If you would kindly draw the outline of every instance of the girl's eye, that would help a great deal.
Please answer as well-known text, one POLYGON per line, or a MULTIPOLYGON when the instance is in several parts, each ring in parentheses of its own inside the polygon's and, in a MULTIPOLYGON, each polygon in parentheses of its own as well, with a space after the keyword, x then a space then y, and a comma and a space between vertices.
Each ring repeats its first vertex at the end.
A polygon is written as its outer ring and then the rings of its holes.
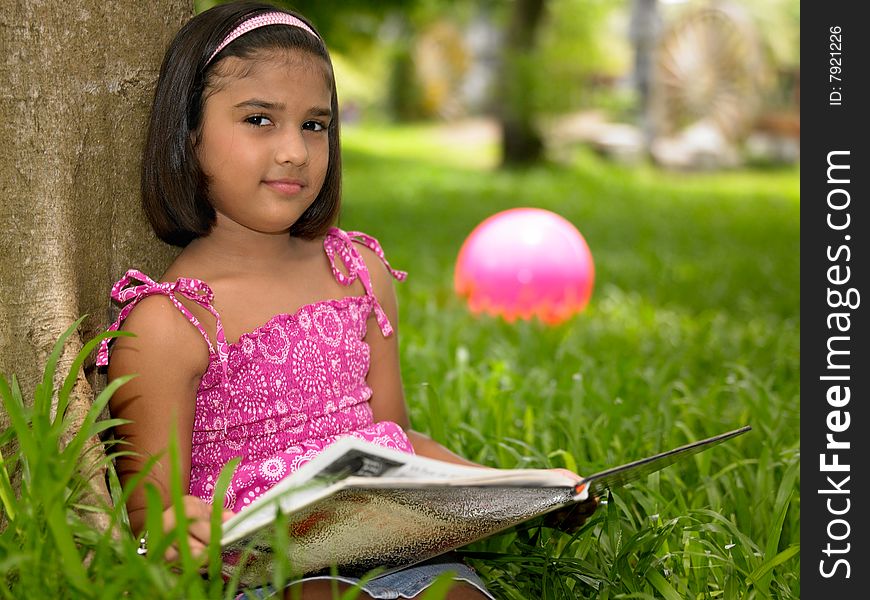
POLYGON ((307 121, 302 126, 303 130, 316 131, 324 131, 328 126, 318 121, 307 121))
POLYGON ((253 115, 246 118, 245 122, 252 125, 256 127, 261 127, 271 125, 272 121, 267 117, 263 115, 253 115))

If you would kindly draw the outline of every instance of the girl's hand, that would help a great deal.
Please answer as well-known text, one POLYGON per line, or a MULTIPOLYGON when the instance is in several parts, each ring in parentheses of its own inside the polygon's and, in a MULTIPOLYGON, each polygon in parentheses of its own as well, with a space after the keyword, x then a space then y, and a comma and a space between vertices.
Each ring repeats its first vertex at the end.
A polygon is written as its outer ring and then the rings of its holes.
MULTIPOLYGON (((188 525, 188 543, 195 559, 199 560, 206 556, 206 548, 210 540, 211 530, 210 518, 211 519, 212 506, 200 498, 192 495, 185 495, 182 500, 185 515, 190 521, 188 525)), ((176 526, 175 507, 171 506, 164 510, 162 520, 164 534, 171 532, 176 526)), ((165 552, 164 557, 168 562, 174 562, 180 558, 177 543, 173 543, 165 552)), ((222 522, 234 516, 233 511, 223 510, 222 522)))
MULTIPOLYGON (((594 513, 598 506, 597 498, 590 496, 587 500, 575 502, 560 509, 549 513, 545 515, 543 522, 545 526, 570 533, 574 533, 581 528, 589 517, 594 513)), ((575 481, 579 481, 583 478, 569 470, 560 468, 550 469, 575 481)))

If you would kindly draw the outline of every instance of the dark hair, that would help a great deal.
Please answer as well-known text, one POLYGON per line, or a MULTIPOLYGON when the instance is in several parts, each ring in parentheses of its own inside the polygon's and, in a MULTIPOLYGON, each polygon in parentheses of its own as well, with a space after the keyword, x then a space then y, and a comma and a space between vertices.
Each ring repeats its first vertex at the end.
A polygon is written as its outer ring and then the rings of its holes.
MULTIPOLYGON (((215 220, 215 211, 208 199, 208 180, 195 154, 195 134, 200 129, 206 93, 216 65, 224 58, 231 56, 247 58, 263 50, 280 49, 302 50, 325 61, 327 79, 332 88, 331 101, 332 118, 329 127, 329 161, 323 185, 316 199, 291 228, 290 235, 308 239, 324 234, 338 217, 341 194, 341 175, 338 102, 331 59, 323 41, 298 27, 283 25, 264 26, 242 35, 224 48, 208 63, 209 58, 230 31, 243 21, 258 14, 280 10, 268 4, 244 1, 219 5, 194 17, 176 35, 166 52, 156 87, 143 156, 141 186, 143 208, 157 236, 164 241, 175 246, 186 246, 189 242, 210 232, 215 220)), ((317 31, 303 16, 282 10, 295 16, 317 31)))

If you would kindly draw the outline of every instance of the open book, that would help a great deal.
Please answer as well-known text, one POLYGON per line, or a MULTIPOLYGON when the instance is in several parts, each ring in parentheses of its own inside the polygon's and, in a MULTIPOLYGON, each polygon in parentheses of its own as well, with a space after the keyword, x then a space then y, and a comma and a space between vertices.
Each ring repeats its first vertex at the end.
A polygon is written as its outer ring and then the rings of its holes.
POLYGON ((748 426, 588 476, 579 482, 553 471, 540 469, 492 469, 461 466, 396 451, 351 437, 340 439, 223 524, 222 546, 223 572, 228 578, 241 567, 241 585, 259 585, 269 580, 274 558, 272 544, 275 534, 272 524, 280 512, 288 516, 289 559, 292 570, 303 575, 338 567, 343 574, 362 574, 378 566, 390 570, 425 560, 493 534, 540 515, 603 494, 608 489, 644 477, 678 460, 750 430, 748 426))

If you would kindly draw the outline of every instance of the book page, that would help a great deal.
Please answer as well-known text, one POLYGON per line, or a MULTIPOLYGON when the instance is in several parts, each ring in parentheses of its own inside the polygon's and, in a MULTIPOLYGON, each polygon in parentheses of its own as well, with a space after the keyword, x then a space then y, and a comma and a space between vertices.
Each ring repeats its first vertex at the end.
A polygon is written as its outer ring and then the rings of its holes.
POLYGON ((408 488, 455 486, 549 487, 570 488, 575 484, 570 478, 548 470, 532 469, 505 470, 472 467, 457 465, 393 450, 348 437, 341 439, 265 493, 250 506, 223 524, 222 542, 226 544, 267 525, 273 520, 279 509, 289 514, 346 487, 408 488))

